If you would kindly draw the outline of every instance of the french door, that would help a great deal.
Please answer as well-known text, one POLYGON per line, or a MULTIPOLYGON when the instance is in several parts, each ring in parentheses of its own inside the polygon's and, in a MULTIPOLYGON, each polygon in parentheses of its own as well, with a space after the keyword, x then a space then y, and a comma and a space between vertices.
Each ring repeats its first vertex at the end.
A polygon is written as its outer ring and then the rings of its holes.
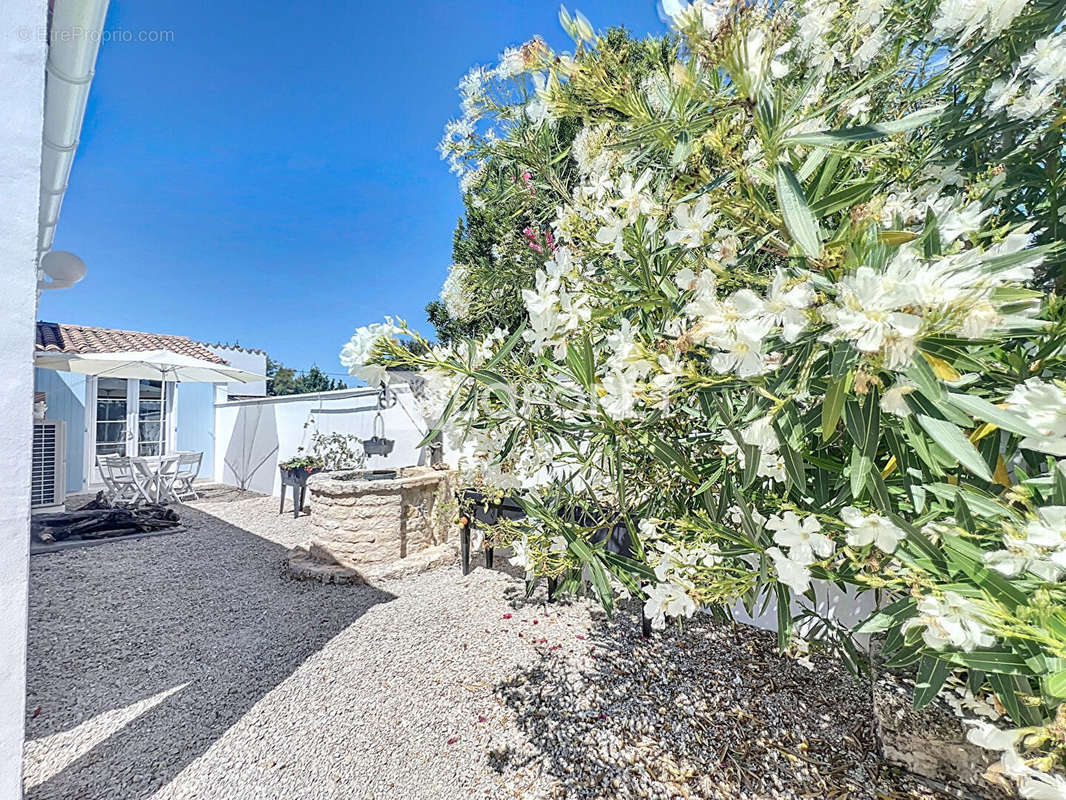
POLYGON ((172 431, 173 384, 160 381, 99 377, 95 381, 91 408, 92 418, 88 428, 92 483, 102 483, 96 464, 96 457, 107 455, 140 456, 161 456, 172 450, 172 431))

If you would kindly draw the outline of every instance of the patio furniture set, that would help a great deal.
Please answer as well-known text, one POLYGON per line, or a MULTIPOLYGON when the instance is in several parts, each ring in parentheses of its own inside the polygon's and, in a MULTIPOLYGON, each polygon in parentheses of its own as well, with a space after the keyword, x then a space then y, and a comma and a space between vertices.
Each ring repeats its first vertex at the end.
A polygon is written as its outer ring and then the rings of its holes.
POLYGON ((117 455, 102 455, 97 457, 97 464, 108 498, 115 504, 138 504, 142 502, 153 504, 165 504, 199 497, 193 485, 199 473, 203 456, 203 452, 180 452, 169 455, 154 457, 136 457, 117 455))

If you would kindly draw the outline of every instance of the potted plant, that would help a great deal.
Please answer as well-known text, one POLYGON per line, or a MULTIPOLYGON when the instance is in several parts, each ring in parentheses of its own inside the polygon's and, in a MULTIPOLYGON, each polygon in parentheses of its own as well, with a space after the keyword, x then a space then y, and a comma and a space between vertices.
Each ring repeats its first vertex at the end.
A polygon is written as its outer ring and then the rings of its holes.
POLYGON ((316 455, 298 455, 278 464, 282 478, 282 484, 286 486, 296 486, 303 487, 311 475, 323 471, 324 467, 323 459, 316 455))

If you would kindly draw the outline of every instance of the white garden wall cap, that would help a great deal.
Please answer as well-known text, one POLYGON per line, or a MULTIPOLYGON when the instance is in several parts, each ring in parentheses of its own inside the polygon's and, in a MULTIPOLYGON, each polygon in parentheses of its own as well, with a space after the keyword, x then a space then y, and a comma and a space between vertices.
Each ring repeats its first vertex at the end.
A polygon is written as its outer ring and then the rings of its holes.
MULTIPOLYGON (((249 399, 231 399, 225 402, 216 403, 216 407, 283 403, 302 402, 319 399, 326 401, 358 397, 377 397, 380 393, 380 389, 366 386, 320 392, 262 396, 249 399)), ((390 392, 410 392, 410 388, 407 384, 402 383, 389 385, 390 392)), ((311 409, 310 413, 314 414, 319 409, 311 409)), ((335 409, 330 409, 331 413, 335 413, 335 409)))

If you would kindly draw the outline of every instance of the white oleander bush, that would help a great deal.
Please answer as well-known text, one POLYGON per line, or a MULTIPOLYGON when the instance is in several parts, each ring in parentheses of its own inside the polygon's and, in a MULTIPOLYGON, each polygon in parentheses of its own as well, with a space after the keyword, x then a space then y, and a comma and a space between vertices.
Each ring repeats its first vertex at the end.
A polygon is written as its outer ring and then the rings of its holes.
POLYGON ((1063 265, 1066 39, 1063 3, 1046 0, 823 0, 733 3, 669 0, 672 35, 638 43, 618 29, 598 35, 582 17, 561 16, 576 45, 573 54, 554 53, 539 39, 504 53, 497 67, 476 67, 461 83, 463 117, 448 126, 441 150, 460 177, 468 214, 442 299, 449 315, 477 336, 433 346, 400 320, 358 331, 342 357, 349 368, 377 380, 388 363, 422 370, 433 379, 425 400, 472 486, 521 496, 530 520, 504 528, 524 569, 574 590, 586 579, 608 609, 619 595, 638 595, 656 626, 695 615, 776 604, 781 647, 804 652, 810 639, 832 648, 857 670, 863 665, 855 633, 880 633, 889 665, 914 668, 919 707, 941 694, 972 723, 971 740, 1004 751, 998 770, 1028 797, 1066 797, 1061 771, 1066 753, 1066 541, 1066 315, 1055 293, 1063 265), (813 590, 823 582, 875 595, 880 611, 853 631, 822 612, 813 590), (628 525, 636 556, 624 558, 588 541, 590 530, 619 520, 628 525))

